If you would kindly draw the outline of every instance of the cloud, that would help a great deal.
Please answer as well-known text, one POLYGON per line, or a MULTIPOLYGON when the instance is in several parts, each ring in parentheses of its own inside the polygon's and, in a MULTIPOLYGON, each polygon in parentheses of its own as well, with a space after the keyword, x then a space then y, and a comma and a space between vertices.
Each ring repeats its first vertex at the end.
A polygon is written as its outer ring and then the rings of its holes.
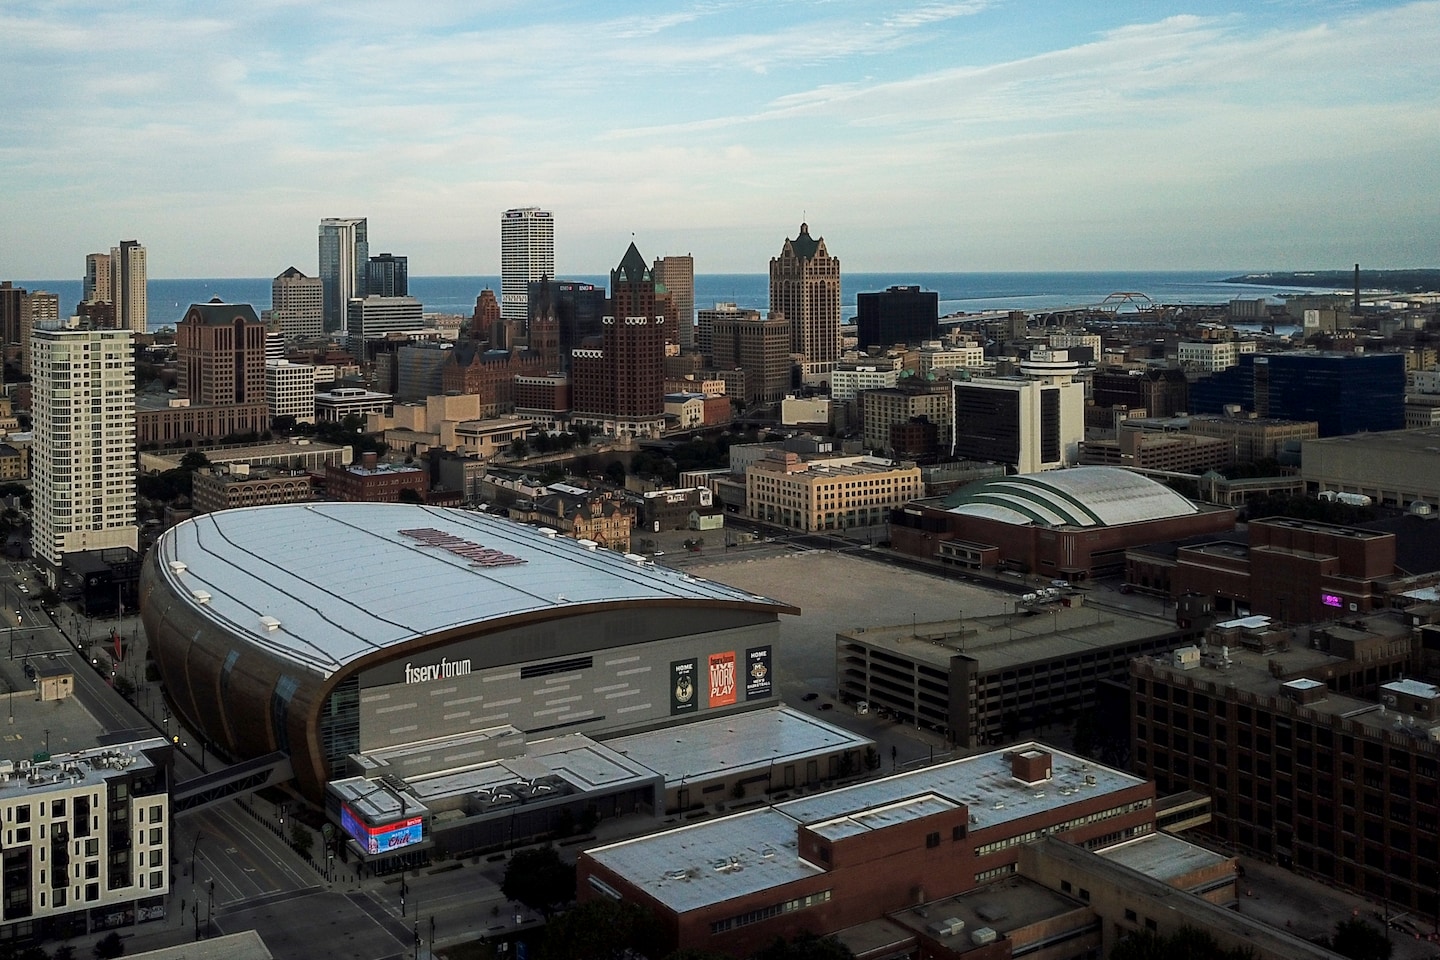
MULTIPOLYGON (((1081 14, 1065 3, 895 2, 882 9, 864 1, 635 3, 622 11, 576 3, 557 11, 510 0, 485 4, 438 0, 396 22, 391 4, 372 0, 323 9, 284 0, 215 5, 196 18, 190 4, 161 1, 121 12, 102 4, 9 3, 0 24, 14 40, 0 66, 8 122, 0 127, 0 162, 7 174, 0 270, 36 276, 68 244, 51 274, 71 274, 75 260, 123 235, 144 235, 161 274, 208 273, 229 246, 254 254, 302 224, 301 250, 309 250, 318 216, 371 211, 373 232, 398 253, 407 241, 441 259, 411 264, 421 273, 492 273, 497 212, 522 201, 553 206, 576 273, 606 268, 615 235, 697 236, 716 246, 695 253, 727 269, 762 269, 778 237, 806 211, 850 265, 948 254, 974 261, 973 236, 1015 237, 981 252, 997 260, 1077 256, 1055 236, 1089 236, 1094 257, 1156 256, 1156 240, 1127 241, 1127 224, 1162 219, 1195 241, 1182 249, 1213 250, 1246 210, 1283 211, 1326 202, 1324 184, 1373 198, 1374 224, 1346 200, 1345 234, 1414 236, 1433 199, 1440 60, 1424 55, 1440 41, 1440 3, 1353 5, 1290 3, 1206 5, 1207 15, 1126 0, 1081 14), (218 231, 209 210, 238 218, 218 231), (759 236, 752 251, 737 236, 759 236)), ((1284 253, 1288 225, 1250 221, 1247 244, 1284 253)), ((269 276, 280 267, 259 262, 236 270, 269 276)))

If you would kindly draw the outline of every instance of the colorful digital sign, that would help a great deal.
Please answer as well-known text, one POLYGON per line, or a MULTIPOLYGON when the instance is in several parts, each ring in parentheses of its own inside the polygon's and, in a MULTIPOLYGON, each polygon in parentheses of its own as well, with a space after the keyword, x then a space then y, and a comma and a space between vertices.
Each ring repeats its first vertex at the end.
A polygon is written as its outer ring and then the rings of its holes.
POLYGON ((341 824, 346 833, 362 845, 369 854, 378 854, 401 849, 420 842, 423 838, 423 817, 414 817, 381 826, 370 826, 357 817, 348 805, 342 804, 341 824))
POLYGON ((721 653, 709 654, 708 661, 709 697, 708 703, 710 707, 733 705, 737 700, 736 658, 734 650, 721 653))
POLYGON ((1321 600, 1322 604, 1329 607, 1341 608, 1345 605, 1341 596, 1329 593, 1322 593, 1321 600))

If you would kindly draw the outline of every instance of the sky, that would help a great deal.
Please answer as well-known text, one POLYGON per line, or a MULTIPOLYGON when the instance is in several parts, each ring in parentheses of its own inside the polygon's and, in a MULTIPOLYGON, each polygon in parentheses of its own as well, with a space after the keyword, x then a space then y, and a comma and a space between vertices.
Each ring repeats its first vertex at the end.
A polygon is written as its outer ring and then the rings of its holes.
POLYGON ((147 246, 150 277, 264 277, 293 265, 314 274, 321 217, 367 216, 372 251, 408 255, 412 276, 499 274, 499 217, 506 207, 541 205, 555 214, 557 273, 597 275, 614 267, 632 238, 645 256, 693 253, 698 273, 762 273, 804 220, 848 271, 1287 270, 1440 266, 1440 3, 1249 0, 1218 2, 1027 0, 731 0, 546 3, 529 0, 150 2, 4 0, 0 10, 0 278, 78 278, 86 255, 134 237, 147 246))

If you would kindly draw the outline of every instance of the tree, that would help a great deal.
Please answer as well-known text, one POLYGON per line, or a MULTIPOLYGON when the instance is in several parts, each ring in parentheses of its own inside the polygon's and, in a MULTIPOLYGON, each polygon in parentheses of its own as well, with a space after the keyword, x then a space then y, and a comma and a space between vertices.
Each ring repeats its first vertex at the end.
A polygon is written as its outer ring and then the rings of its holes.
POLYGON ((1119 940, 1111 952, 1109 960, 1253 960, 1254 950, 1239 947, 1223 948, 1209 932, 1186 926, 1164 937, 1149 930, 1135 930, 1119 940))
POLYGON ((583 424, 575 424, 570 428, 580 445, 589 445, 593 436, 593 431, 591 427, 583 424))
POLYGON ((96 960, 113 960, 124 955, 125 945, 118 932, 112 931, 94 944, 93 952, 96 960))
POLYGON ((189 471, 195 471, 211 464, 207 456, 201 451, 196 450, 185 453, 180 461, 180 468, 189 471))
POLYGON ((1354 917, 1337 923, 1334 934, 1329 940, 1329 949, 1353 960, 1388 960, 1393 950, 1393 945, 1384 932, 1359 917, 1354 917))
POLYGON ((66 944, 62 944, 56 948, 54 953, 51 956, 50 960, 74 960, 75 956, 75 949, 72 945, 66 944))
POLYGON ((398 502, 412 504, 424 504, 424 499, 417 491, 412 488, 405 488, 400 490, 397 496, 398 502))
POLYGON ((290 844, 302 857, 309 859, 313 843, 313 838, 311 832, 297 820, 292 820, 290 844))
POLYGON ((500 889, 506 897, 541 913, 547 920, 556 907, 573 899, 575 891, 575 871, 573 866, 565 863, 554 848, 548 845, 544 847, 517 851, 507 865, 500 889))
POLYGON ((522 437, 518 437, 510 443, 509 452, 510 456, 517 459, 524 458, 528 451, 528 445, 526 440, 522 437))
POLYGON ((619 461, 614 461, 608 465, 605 471, 606 480, 613 485, 619 487, 624 487, 627 472, 624 464, 619 461))
POLYGON ((652 957, 657 955, 661 936, 660 928, 651 913, 634 904, 602 897, 583 903, 556 917, 547 924, 538 955, 540 960, 571 960, 578 957, 587 960, 624 960, 637 954, 652 957))
POLYGON ((789 941, 777 937, 775 941, 755 955, 755 960, 853 960, 854 955, 852 951, 833 937, 821 937, 809 932, 803 932, 789 941))

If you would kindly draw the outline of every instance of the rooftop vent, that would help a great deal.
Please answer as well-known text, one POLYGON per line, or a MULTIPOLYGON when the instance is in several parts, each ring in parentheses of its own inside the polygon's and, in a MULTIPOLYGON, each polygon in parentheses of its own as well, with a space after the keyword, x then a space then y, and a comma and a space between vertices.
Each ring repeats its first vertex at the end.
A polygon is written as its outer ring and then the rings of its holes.
POLYGON ((173 573, 178 574, 184 573, 187 569, 187 565, 182 561, 175 560, 169 562, 168 566, 173 573))
POLYGON ((259 618, 259 622, 262 628, 268 632, 272 632, 276 630, 281 626, 281 622, 272 616, 265 615, 259 618))
POLYGON ((213 596, 209 592, 202 590, 196 590, 191 593, 198 604, 208 604, 213 596))

